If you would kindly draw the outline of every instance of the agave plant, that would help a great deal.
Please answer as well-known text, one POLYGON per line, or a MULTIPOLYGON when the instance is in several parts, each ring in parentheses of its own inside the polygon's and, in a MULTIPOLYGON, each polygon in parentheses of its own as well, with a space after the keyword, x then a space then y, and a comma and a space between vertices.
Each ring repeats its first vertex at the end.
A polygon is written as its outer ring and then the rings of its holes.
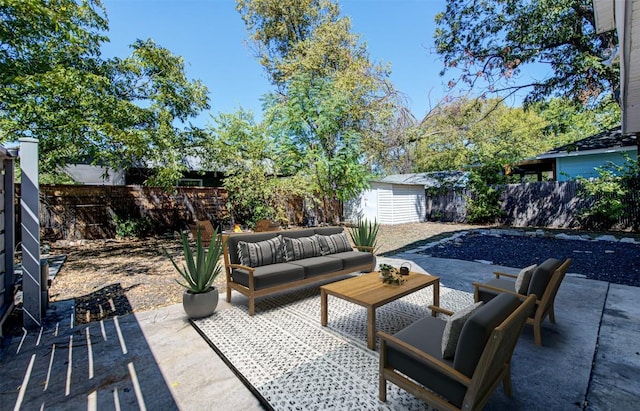
POLYGON ((377 244, 377 238, 379 226, 376 220, 372 221, 365 219, 358 219, 356 226, 351 228, 350 235, 355 247, 361 251, 365 251, 374 252, 377 244))
POLYGON ((194 294, 205 293, 211 288, 213 283, 216 278, 222 271, 222 267, 220 263, 220 258, 224 250, 225 242, 218 234, 218 229, 214 230, 214 232, 208 248, 204 247, 201 237, 200 228, 198 227, 195 251, 190 247, 188 240, 188 234, 185 230, 181 235, 185 261, 185 265, 180 267, 169 253, 165 249, 165 253, 181 276, 184 281, 176 280, 181 286, 185 287, 187 291, 194 294))

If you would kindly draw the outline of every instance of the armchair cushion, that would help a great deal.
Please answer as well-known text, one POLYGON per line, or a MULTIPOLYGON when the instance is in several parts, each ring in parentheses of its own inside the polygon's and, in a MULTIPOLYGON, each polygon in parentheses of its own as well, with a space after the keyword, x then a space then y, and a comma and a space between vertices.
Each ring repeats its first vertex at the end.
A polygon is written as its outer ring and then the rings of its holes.
POLYGON ((463 326, 466 321, 484 302, 480 301, 468 306, 456 312, 446 319, 441 344, 442 358, 446 358, 449 359, 454 357, 456 348, 463 326))
POLYGON ((520 299, 514 295, 506 293, 501 293, 486 303, 472 314, 465 323, 457 345, 453 362, 453 367, 471 379, 488 340, 489 336, 495 327, 502 323, 521 303, 520 299))
POLYGON ((515 283, 515 291, 519 294, 526 295, 528 290, 532 275, 537 266, 538 265, 534 264, 529 266, 522 269, 517 276, 515 283))
POLYGON ((555 270, 561 265, 561 261, 550 257, 536 268, 532 275, 527 294, 535 294, 538 300, 542 299, 543 295, 552 276, 555 270))

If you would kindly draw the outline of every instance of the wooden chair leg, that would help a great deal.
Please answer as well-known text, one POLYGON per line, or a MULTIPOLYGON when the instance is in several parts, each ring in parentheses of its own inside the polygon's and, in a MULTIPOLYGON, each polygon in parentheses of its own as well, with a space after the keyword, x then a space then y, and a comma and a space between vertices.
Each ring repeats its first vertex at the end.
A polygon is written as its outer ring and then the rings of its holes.
POLYGON ((227 284, 226 291, 226 300, 227 302, 231 302, 231 289, 227 284))
POLYGON ((541 326, 541 322, 536 322, 533 324, 534 332, 535 344, 538 346, 542 346, 541 326))
POLYGON ((255 301, 253 296, 250 296, 249 299, 249 315, 252 316, 254 315, 255 311, 255 301))
POLYGON ((505 395, 509 396, 510 398, 512 395, 512 386, 511 377, 510 364, 507 364, 507 369, 505 374, 503 378, 503 388, 505 395))
POLYGON ((555 318, 554 308, 553 303, 550 307, 548 315, 549 317, 550 322, 554 324, 556 323, 555 318))

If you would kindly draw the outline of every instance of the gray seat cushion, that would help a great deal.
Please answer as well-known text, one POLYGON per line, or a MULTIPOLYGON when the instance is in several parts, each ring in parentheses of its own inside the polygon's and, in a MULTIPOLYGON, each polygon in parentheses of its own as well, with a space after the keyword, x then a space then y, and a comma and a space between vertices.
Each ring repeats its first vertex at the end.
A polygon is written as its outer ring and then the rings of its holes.
POLYGON ((374 258, 373 254, 366 252, 352 251, 348 251, 335 254, 331 254, 326 256, 328 258, 332 258, 341 260, 342 262, 343 269, 348 269, 368 264, 372 264, 374 258))
POLYGON ((539 265, 533 273, 531 278, 528 290, 528 295, 535 294, 538 300, 542 299, 543 295, 552 276, 556 269, 561 265, 562 261, 552 258, 550 258, 539 265))
MULTIPOLYGON (((294 281, 305 279, 305 274, 303 266, 288 263, 274 264, 256 267, 254 274, 254 286, 256 290, 294 281)), ((233 269, 233 276, 234 282, 241 284, 248 287, 249 285, 249 275, 247 271, 242 269, 233 269)))
POLYGON ((453 362, 453 367, 465 375, 471 378, 487 343, 489 337, 494 328, 501 324, 521 303, 519 298, 511 294, 501 293, 489 301, 484 304, 467 319, 461 333, 456 350, 453 362))
MULTIPOLYGON (((387 357, 388 365, 433 391, 444 396, 457 406, 461 406, 467 388, 452 379, 445 377, 435 369, 395 348, 394 344, 389 344, 387 350, 387 357)), ((442 359, 441 341, 446 322, 441 319, 430 317, 425 317, 393 335, 405 342, 451 366, 453 365, 451 361, 442 359)))
POLYGON ((300 260, 291 261, 290 264, 297 265, 304 269, 305 277, 306 278, 324 274, 328 274, 335 271, 340 271, 342 268, 342 260, 338 259, 321 256, 317 257, 313 257, 300 260))
MULTIPOLYGON (((495 278, 488 281, 483 284, 485 284, 494 287, 515 292, 515 282, 514 280, 502 277, 503 278, 495 278)), ((501 293, 480 287, 478 292, 479 296, 479 301, 487 302, 496 296, 501 293)))

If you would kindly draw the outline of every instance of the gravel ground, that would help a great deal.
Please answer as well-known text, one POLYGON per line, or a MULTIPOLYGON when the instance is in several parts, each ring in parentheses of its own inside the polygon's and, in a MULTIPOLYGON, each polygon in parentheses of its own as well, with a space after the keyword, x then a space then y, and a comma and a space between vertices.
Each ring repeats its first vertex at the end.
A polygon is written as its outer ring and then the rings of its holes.
POLYGON ((472 261, 479 260, 488 261, 494 264, 512 267, 524 267, 536 263, 540 263, 551 257, 559 259, 572 258, 572 263, 568 272, 583 274, 588 278, 626 285, 640 286, 640 244, 603 241, 559 239, 552 237, 535 237, 508 235, 492 236, 472 232, 454 241, 448 241, 420 252, 435 257, 457 259, 472 261))

